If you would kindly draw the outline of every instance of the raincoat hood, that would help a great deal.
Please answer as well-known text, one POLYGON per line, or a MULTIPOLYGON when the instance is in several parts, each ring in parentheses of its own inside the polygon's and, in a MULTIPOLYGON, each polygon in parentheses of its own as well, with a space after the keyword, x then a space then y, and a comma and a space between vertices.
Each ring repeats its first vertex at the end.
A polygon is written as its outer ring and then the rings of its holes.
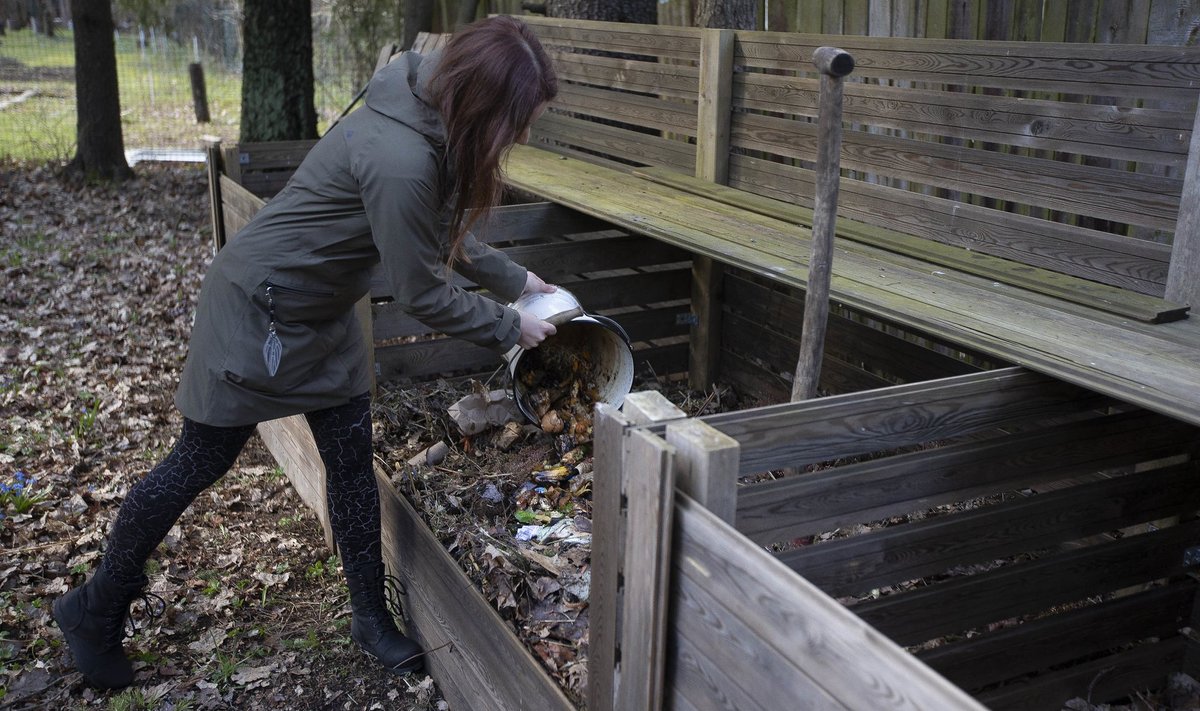
POLYGON ((376 73, 368 85, 366 104, 372 110, 412 128, 438 147, 445 144, 445 126, 439 111, 432 105, 430 85, 443 53, 439 49, 426 57, 410 51, 402 54, 376 73))

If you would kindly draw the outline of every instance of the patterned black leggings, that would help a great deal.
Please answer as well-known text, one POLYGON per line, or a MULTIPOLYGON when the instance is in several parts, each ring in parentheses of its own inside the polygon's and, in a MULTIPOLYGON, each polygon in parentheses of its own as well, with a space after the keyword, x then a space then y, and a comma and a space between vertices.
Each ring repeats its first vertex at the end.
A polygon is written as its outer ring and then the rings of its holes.
MULTIPOLYGON (((128 492, 112 528, 102 565, 110 576, 123 583, 142 581, 145 562, 191 502, 230 469, 256 426, 218 427, 202 424, 185 418, 181 434, 168 456, 128 492)), ((334 536, 346 569, 381 561, 379 494, 373 471, 373 457, 369 394, 362 394, 345 405, 305 414, 326 470, 327 497, 334 536)))

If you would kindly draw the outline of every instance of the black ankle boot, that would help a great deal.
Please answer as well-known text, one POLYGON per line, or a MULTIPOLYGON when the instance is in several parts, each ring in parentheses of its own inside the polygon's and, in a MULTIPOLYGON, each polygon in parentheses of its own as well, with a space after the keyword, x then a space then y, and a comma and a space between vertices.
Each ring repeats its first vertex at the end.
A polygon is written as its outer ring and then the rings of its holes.
POLYGON ((77 668, 84 676, 89 685, 102 689, 120 688, 130 685, 134 675, 131 663, 125 655, 122 645, 130 603, 140 595, 147 581, 145 577, 135 584, 122 585, 109 576, 101 565, 87 583, 70 591, 53 603, 53 616, 69 645, 77 668))
POLYGON ((419 645, 399 631, 387 606, 384 593, 385 577, 383 563, 345 570, 353 612, 351 628, 351 636, 365 652, 375 658, 389 670, 397 674, 407 674, 423 668, 423 652, 419 645))

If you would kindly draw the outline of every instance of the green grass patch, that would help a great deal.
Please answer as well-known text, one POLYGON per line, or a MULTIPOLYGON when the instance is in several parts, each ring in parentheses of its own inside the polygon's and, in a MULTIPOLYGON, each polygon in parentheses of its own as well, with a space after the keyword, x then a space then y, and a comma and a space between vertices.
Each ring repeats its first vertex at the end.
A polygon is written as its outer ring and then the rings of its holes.
MULTIPOLYGON (((116 47, 123 141, 126 148, 153 147, 200 148, 205 135, 215 135, 229 142, 238 137, 241 94, 241 77, 218 62, 202 59, 211 122, 203 124, 196 123, 188 66, 194 59, 193 49, 168 41, 156 41, 143 49, 136 34, 119 34, 116 47)), ((0 113, 0 146, 4 156, 19 160, 65 160, 74 155, 76 127, 73 32, 61 30, 51 39, 26 29, 13 31, 0 38, 0 102, 10 102, 0 113)))

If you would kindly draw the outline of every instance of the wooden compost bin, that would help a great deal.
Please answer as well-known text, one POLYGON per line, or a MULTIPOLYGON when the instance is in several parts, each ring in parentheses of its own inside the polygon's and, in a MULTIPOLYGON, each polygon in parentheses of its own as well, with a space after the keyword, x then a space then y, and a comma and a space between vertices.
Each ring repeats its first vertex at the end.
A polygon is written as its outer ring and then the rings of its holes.
POLYGON ((593 562, 596 571, 621 567, 622 590, 592 587, 593 664, 605 663, 604 648, 618 648, 613 708, 644 708, 661 698, 668 708, 935 708, 1058 709, 1075 696, 1098 703, 1165 686, 1170 672, 1197 673, 1193 628, 1200 538, 1196 428, 1019 368, 1003 369, 694 419, 660 406, 623 414, 602 405, 597 427, 593 562), (625 625, 605 628, 597 613, 619 609, 625 625), (819 463, 813 470, 778 478, 758 474, 819 463))
MULTIPOLYGON (((504 205, 479 236, 545 277, 572 290, 590 310, 615 317, 635 342, 635 367, 640 374, 666 378, 686 374, 692 269, 687 253, 644 237, 634 236, 574 211, 548 203, 504 205)), ((455 709, 569 708, 565 697, 390 482, 391 472, 380 470, 379 477, 383 493, 385 554, 410 592, 406 607, 422 642, 430 649, 451 642, 430 658, 431 671, 455 709)), ((922 341, 846 310, 835 310, 830 330, 823 391, 842 392, 977 370, 994 364, 944 345, 922 341)), ((726 275, 727 325, 721 363, 729 381, 761 398, 780 398, 798 328, 790 317, 802 306, 802 294, 733 270, 726 275)), ((491 351, 434 335, 391 303, 385 282, 374 278, 367 321, 379 380, 420 380, 449 375, 490 374, 503 362, 491 351)), ((311 145, 311 141, 209 147, 215 247, 232 237, 289 178, 311 145)), ((321 462, 302 416, 264 423, 258 430, 307 505, 317 513, 331 545, 321 462)))

